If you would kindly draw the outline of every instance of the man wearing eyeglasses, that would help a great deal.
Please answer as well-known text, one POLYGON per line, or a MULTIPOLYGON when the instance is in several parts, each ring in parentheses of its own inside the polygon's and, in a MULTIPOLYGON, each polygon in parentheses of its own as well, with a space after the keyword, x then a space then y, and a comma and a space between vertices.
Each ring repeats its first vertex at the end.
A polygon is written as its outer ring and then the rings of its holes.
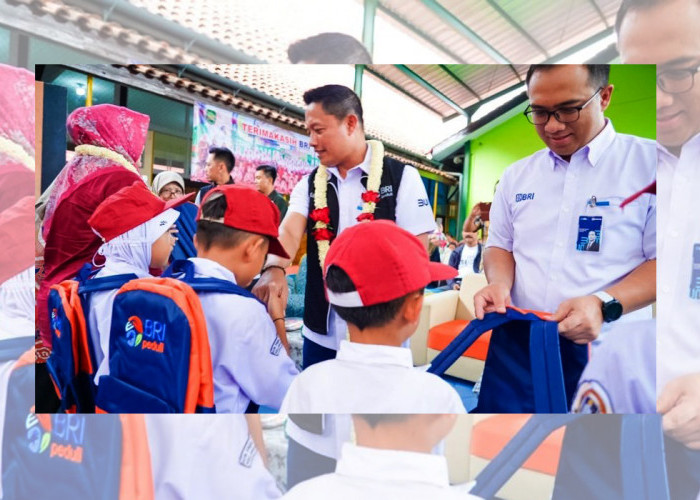
POLYGON ((661 233, 659 240, 659 296, 657 306, 657 365, 656 369, 657 409, 663 416, 663 429, 674 441, 665 443, 672 498, 694 498, 700 494, 700 217, 698 207, 698 195, 700 191, 700 24, 700 0, 624 0, 617 15, 618 46, 623 63, 657 64, 657 104, 658 178, 657 187, 661 233))
MULTIPOLYGON (((526 79, 530 104, 524 114, 547 147, 509 167, 504 173, 496 191, 490 213, 491 225, 484 255, 484 266, 489 285, 474 295, 476 317, 495 311, 504 312, 509 305, 552 313, 551 319, 559 323, 560 343, 567 396, 570 404, 583 368, 587 361, 588 345, 608 328, 603 325, 623 318, 627 320, 651 318, 651 304, 655 299, 656 250, 655 235, 655 200, 644 196, 621 210, 619 204, 628 195, 650 184, 655 179, 656 157, 654 141, 618 133, 604 113, 611 101, 614 87, 608 83, 610 65, 535 65, 530 67, 526 79), (590 251, 586 244, 591 231, 598 235, 598 251, 590 251)), ((498 385, 488 380, 489 362, 496 371, 508 370, 508 366, 494 367, 501 357, 491 352, 513 352, 513 345, 500 345, 498 337, 492 337, 480 397, 478 411, 509 411, 497 399, 498 385)))

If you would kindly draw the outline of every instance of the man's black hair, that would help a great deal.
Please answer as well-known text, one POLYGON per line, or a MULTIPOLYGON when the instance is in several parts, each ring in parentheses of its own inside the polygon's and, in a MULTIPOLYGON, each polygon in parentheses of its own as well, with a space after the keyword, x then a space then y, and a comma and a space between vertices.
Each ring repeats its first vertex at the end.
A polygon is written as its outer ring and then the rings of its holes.
POLYGON ((347 87, 340 85, 331 84, 309 90, 304 93, 303 98, 305 104, 320 103, 325 113, 335 116, 338 120, 342 120, 347 116, 351 114, 356 114, 361 125, 364 126, 363 115, 363 111, 360 99, 352 90, 347 87))
MULTIPOLYGON (((406 301, 409 295, 406 295, 390 301, 369 306, 355 307, 344 307, 333 305, 333 307, 341 318, 347 322, 352 324, 362 330, 368 327, 383 327, 394 319, 406 301)), ((333 265, 328 268, 326 279, 326 285, 330 291, 337 293, 354 292, 356 288, 347 273, 337 266, 333 265)))
POLYGON ((228 172, 231 173, 235 165, 235 158, 232 152, 228 148, 215 146, 209 149, 209 153, 214 155, 214 160, 224 162, 228 172))
POLYGON ((296 64, 302 62, 320 64, 372 64, 371 57, 364 45, 353 37, 342 33, 323 33, 292 43, 288 48, 288 56, 291 63, 296 64))
MULTIPOLYGON (((221 223, 200 219, 197 223, 196 235, 198 243, 204 250, 208 250, 213 246, 217 246, 225 248, 232 248, 238 246, 254 234, 246 231, 236 229, 225 225, 221 223)), ((226 197, 218 193, 214 193, 206 197, 202 206, 202 218, 223 219, 227 206, 226 197)))
POLYGON ((260 171, 262 170, 264 174, 272 180, 273 184, 276 180, 277 174, 277 170, 274 166, 268 165, 259 165, 256 169, 256 171, 260 171))
POLYGON ((354 417, 359 418, 363 420, 372 428, 376 428, 379 424, 386 423, 395 423, 404 422, 416 415, 412 414, 353 414, 354 417))
MULTIPOLYGON (((610 64, 584 64, 589 74, 589 84, 596 90, 602 87, 605 87, 609 84, 610 64)), ((547 71, 558 67, 561 65, 551 64, 537 64, 529 67, 526 77, 526 84, 529 88, 531 78, 536 71, 547 71)))
POLYGON ((632 10, 645 9, 668 3, 668 0, 623 0, 616 15, 615 27, 615 31, 619 34, 621 26, 627 14, 632 10))

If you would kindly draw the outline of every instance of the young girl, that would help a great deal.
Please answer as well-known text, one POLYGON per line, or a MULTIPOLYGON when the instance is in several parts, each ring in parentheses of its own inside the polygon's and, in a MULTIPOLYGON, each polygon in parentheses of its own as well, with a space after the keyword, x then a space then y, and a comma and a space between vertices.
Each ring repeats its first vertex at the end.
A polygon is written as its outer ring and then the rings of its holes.
MULTIPOLYGON (((177 239, 173 227, 180 213, 172 208, 188 201, 192 196, 184 197, 168 202, 163 201, 152 193, 143 182, 137 182, 132 185, 122 189, 102 202, 88 221, 92 229, 104 242, 97 252, 105 258, 105 265, 94 278, 100 278, 117 275, 132 274, 139 278, 150 277, 149 268, 162 269, 167 267, 170 254, 177 239)), ((95 384, 99 383, 99 377, 109 373, 109 341, 112 313, 112 305, 117 289, 96 292, 90 297, 88 318, 90 334, 95 351, 98 368, 95 377, 95 384)))

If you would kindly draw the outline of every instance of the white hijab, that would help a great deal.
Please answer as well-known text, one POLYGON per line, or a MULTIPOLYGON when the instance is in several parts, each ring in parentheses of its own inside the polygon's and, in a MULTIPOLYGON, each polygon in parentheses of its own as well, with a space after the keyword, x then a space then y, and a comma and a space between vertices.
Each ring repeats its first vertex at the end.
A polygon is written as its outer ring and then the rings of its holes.
POLYGON ((168 184, 174 182, 178 184, 182 189, 184 194, 185 188, 185 184, 183 179, 178 173, 170 171, 164 171, 155 176, 152 182, 152 191, 157 195, 159 195, 161 190, 168 184))
POLYGON ((0 340, 25 336, 33 336, 35 332, 34 322, 35 308, 35 270, 33 266, 9 279, 0 285, 0 340))
POLYGON ((159 214, 155 217, 105 243, 99 248, 98 253, 104 256, 106 260, 104 267, 99 273, 100 277, 119 274, 133 273, 140 277, 149 277, 149 267, 151 259, 151 245, 175 223, 180 213, 172 208, 159 214))

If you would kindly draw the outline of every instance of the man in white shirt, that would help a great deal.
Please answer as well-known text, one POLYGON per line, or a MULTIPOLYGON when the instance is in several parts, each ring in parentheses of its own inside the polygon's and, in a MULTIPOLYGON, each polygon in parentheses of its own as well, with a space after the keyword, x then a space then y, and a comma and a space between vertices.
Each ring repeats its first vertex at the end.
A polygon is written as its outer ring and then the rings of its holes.
POLYGON ((430 261, 423 245, 417 238, 390 221, 374 221, 347 229, 336 239, 325 260, 325 274, 326 292, 330 303, 348 326, 349 340, 342 340, 336 359, 324 361, 306 369, 292 383, 280 409, 284 413, 467 413, 458 394, 448 383, 436 376, 414 368, 410 349, 401 346, 417 329, 423 302, 423 289, 428 283, 453 277, 456 273, 452 267, 430 261))
MULTIPOLYGON (((296 255, 303 235, 307 234, 307 280, 305 292, 303 362, 304 368, 325 360, 334 358, 342 340, 347 336, 347 325, 329 306, 325 298, 320 259, 336 236, 362 219, 372 218, 392 220, 419 238, 427 248, 428 235, 436 226, 425 189, 417 170, 384 155, 382 143, 365 140, 362 104, 358 96, 348 88, 338 85, 326 85, 306 92, 304 96, 306 107, 306 121, 310 142, 322 165, 300 181, 291 194, 288 212, 279 229, 279 239, 289 255, 296 255)), ((300 429, 292 422, 287 426, 290 436, 308 449, 317 451, 332 462, 340 452, 329 430, 347 424, 335 423, 336 415, 324 417, 327 424, 323 434, 313 435, 300 429)), ((288 290, 284 269, 291 261, 271 255, 253 292, 266 302, 272 293, 286 297, 288 290)))
MULTIPOLYGON (((624 0, 619 12, 616 25, 621 58, 624 63, 657 64, 657 86, 658 198, 660 226, 664 230, 659 239, 660 266, 658 275, 660 292, 657 305, 658 334, 657 339, 657 410, 662 414, 665 433, 684 446, 685 459, 669 468, 669 474, 675 474, 679 470, 686 470, 690 475, 670 480, 672 491, 677 485, 692 486, 700 499, 699 455, 700 445, 700 303, 698 291, 700 276, 700 218, 698 214, 697 194, 700 189, 700 85, 697 74, 700 64, 700 2, 694 0, 646 1, 624 0)), ((671 447, 667 441, 667 456, 671 447)))
MULTIPOLYGON (((547 148, 517 162, 505 171, 497 188, 490 212, 490 229, 484 257, 485 270, 489 285, 474 295, 476 316, 481 319, 486 311, 504 312, 507 305, 553 313, 551 319, 558 322, 567 395, 570 403, 587 357, 587 344, 597 339, 606 322, 616 321, 624 313, 625 320, 651 318, 650 304, 655 300, 656 251, 655 232, 656 208, 652 197, 640 198, 621 211, 619 205, 626 197, 651 183, 655 179, 656 161, 654 141, 617 133, 604 113, 610 103, 613 89, 608 80, 609 65, 531 66, 527 76, 530 105, 525 113, 547 148), (586 251, 587 238, 592 230, 599 235, 599 251, 586 251)), ((489 351, 500 349, 497 338, 492 338, 489 351)), ((482 383, 482 395, 490 388, 486 376, 482 383)))
POLYGON ((343 447, 342 457, 338 462, 335 472, 300 483, 289 491, 283 498, 311 500, 327 498, 330 494, 335 499, 356 499, 381 500, 397 498, 406 499, 468 499, 476 497, 452 488, 449 483, 447 463, 445 456, 430 454, 437 444, 445 438, 454 425, 457 417, 453 414, 397 415, 366 414, 353 416, 357 440, 357 445, 346 443, 343 447))

